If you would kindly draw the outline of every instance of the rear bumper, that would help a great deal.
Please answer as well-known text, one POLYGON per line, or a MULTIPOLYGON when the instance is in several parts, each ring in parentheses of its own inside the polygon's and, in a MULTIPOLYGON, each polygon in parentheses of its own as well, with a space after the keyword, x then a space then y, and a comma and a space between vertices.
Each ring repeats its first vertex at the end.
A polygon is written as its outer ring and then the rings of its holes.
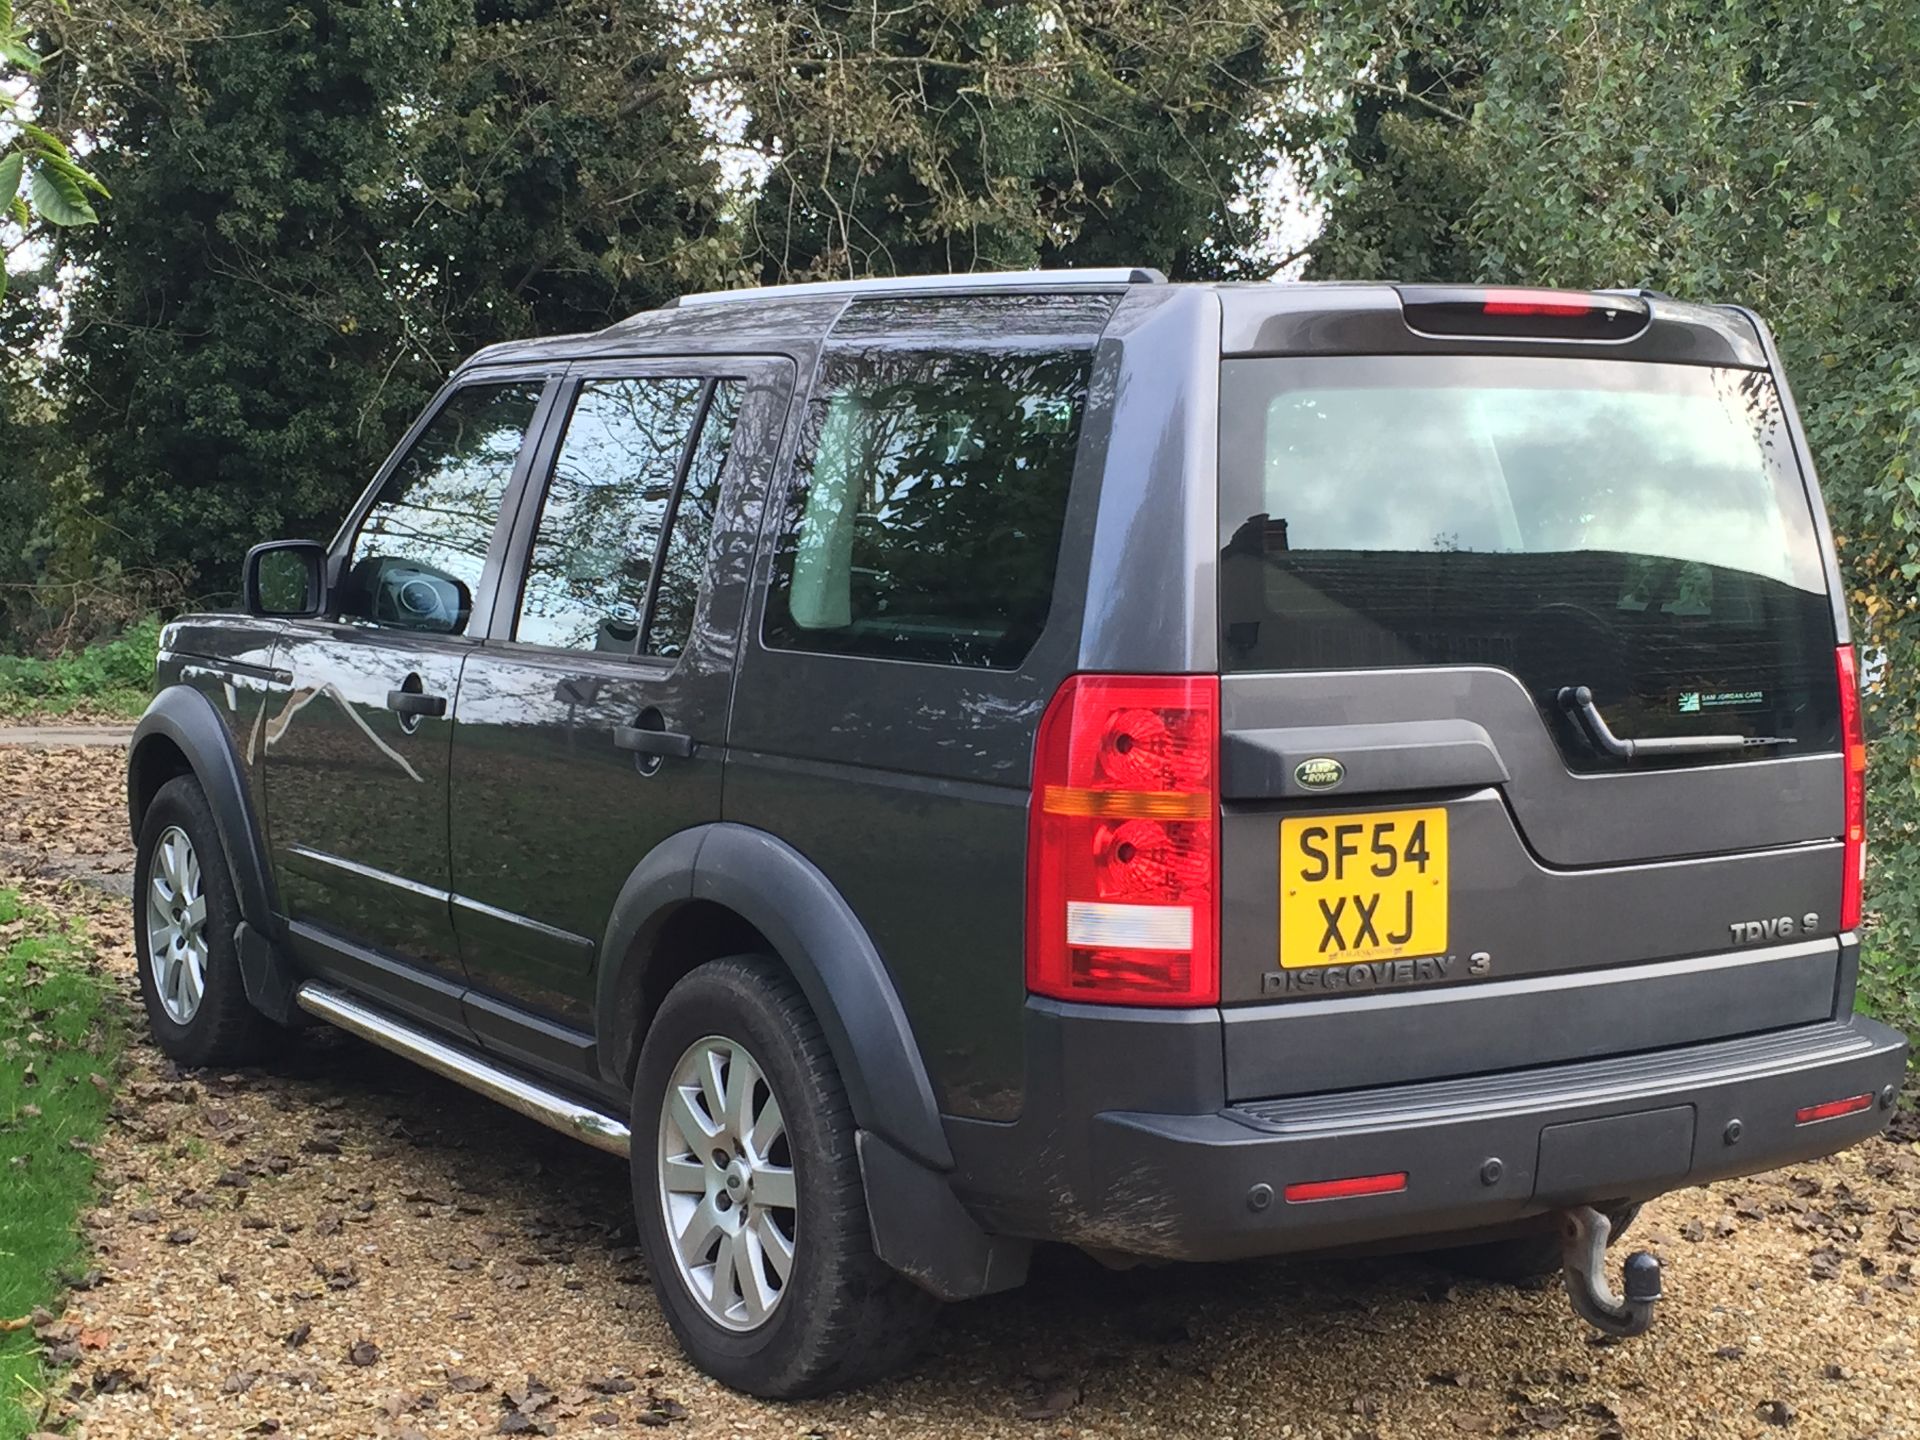
MULTIPOLYGON (((979 1187, 974 1208, 992 1229, 1142 1256, 1205 1260, 1495 1232, 1564 1205, 1643 1200, 1682 1186, 1765 1170, 1837 1152, 1882 1130, 1904 1075, 1907 1039, 1884 1025, 1859 1018, 1616 1058, 1358 1091, 1225 1105, 1208 1113, 1099 1112, 1078 1123, 1059 1117, 1000 1158, 1015 1169, 979 1187), (1356 1198, 1288 1203, 1288 1184, 1405 1172, 1405 1190, 1356 1198), (1795 1123, 1803 1107, 1859 1095, 1872 1097, 1861 1112, 1807 1124, 1795 1123), (1045 1202, 1017 1199, 1006 1181, 1017 1170, 1036 1185, 1045 1202)), ((956 1148, 982 1159, 975 1135, 956 1148)))

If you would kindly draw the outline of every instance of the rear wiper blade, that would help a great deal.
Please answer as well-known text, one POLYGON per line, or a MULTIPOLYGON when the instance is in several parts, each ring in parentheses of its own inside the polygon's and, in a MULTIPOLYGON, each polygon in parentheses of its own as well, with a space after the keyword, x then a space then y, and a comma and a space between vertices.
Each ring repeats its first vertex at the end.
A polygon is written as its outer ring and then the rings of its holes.
POLYGON ((1557 698, 1562 709, 1579 721, 1595 745, 1607 755, 1629 759, 1639 756, 1713 752, 1795 744, 1795 739, 1783 737, 1753 737, 1733 734, 1625 739, 1614 734, 1595 704, 1589 686, 1560 688, 1557 698))

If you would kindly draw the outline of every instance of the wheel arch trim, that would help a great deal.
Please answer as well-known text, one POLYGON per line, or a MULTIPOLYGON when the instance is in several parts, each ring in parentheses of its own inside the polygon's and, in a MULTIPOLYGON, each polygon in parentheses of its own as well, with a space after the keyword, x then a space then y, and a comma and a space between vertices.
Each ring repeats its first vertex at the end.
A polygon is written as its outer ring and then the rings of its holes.
POLYGON ((144 805, 165 781, 149 784, 152 768, 159 763, 164 741, 180 753, 208 799, 245 923, 264 936, 277 937, 280 931, 272 873, 240 760, 226 725, 206 695, 187 685, 172 685, 160 691, 139 721, 128 746, 127 796, 130 827, 137 846, 144 805))
POLYGON ((649 1017, 621 1001, 636 993, 654 956, 652 942, 678 907, 690 901, 708 901, 732 912, 759 931, 794 976, 819 1022, 847 1089, 856 1122, 925 1164, 947 1171, 954 1165, 935 1095, 896 989, 869 934, 832 882, 793 847, 767 832, 727 821, 679 832, 656 847, 632 870, 610 917, 603 945, 595 1008, 598 1047, 604 1079, 613 1084, 625 1084, 649 1017))

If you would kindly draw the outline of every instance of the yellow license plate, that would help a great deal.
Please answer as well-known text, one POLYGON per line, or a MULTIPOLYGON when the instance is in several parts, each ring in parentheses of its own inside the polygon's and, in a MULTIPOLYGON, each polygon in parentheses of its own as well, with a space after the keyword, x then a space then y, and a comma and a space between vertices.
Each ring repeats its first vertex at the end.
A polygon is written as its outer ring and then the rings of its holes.
POLYGON ((1288 969, 1444 954, 1448 939, 1448 890, 1447 811, 1442 807, 1282 820, 1280 838, 1280 964, 1288 969))

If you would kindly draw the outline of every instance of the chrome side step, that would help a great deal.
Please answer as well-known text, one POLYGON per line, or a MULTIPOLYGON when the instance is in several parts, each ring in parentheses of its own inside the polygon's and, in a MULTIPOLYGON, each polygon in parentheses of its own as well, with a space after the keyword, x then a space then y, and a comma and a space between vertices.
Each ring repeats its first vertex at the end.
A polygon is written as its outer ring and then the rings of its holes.
POLYGON ((630 1131, 625 1123, 499 1066, 484 1057, 447 1042, 330 987, 308 981, 296 992, 295 1001, 303 1010, 554 1129, 612 1154, 629 1155, 630 1131))

